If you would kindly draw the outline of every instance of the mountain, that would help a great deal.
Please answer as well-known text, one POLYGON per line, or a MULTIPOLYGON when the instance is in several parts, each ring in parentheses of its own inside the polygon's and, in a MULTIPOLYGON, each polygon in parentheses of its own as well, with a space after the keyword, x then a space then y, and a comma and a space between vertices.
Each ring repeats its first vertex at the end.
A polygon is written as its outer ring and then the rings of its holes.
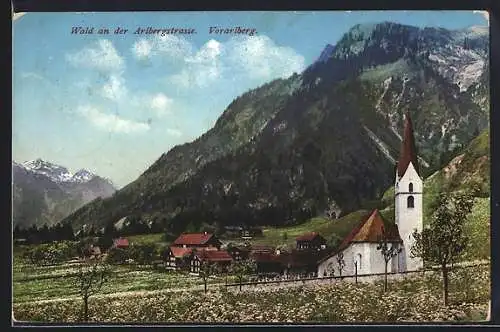
POLYGON ((13 161, 13 224, 21 227, 40 226, 44 224, 51 225, 55 224, 75 210, 98 197, 109 197, 116 191, 110 181, 83 169, 72 175, 67 168, 39 159, 20 164, 13 161))
POLYGON ((76 211, 64 220, 77 228, 90 223, 101 225, 114 222, 125 216, 133 215, 163 224, 172 233, 199 227, 202 223, 231 224, 237 223, 279 225, 299 223, 311 216, 322 214, 327 206, 339 216, 358 209, 368 202, 379 199, 394 180, 394 164, 399 152, 404 112, 410 111, 414 124, 416 143, 424 173, 429 174, 443 166, 443 161, 462 149, 489 124, 488 70, 488 30, 474 28, 452 31, 439 28, 420 28, 388 22, 353 26, 334 46, 327 45, 316 61, 303 72, 284 79, 276 80, 248 92, 235 99, 222 114, 213 128, 194 141, 175 147, 162 156, 134 181, 109 198, 96 200, 76 211))

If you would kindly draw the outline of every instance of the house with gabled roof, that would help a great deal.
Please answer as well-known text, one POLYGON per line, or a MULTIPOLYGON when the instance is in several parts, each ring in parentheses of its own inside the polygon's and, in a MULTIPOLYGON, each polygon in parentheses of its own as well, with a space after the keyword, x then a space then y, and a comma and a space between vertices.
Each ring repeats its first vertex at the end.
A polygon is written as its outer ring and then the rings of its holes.
POLYGON ((325 249, 326 247, 326 239, 316 232, 309 232, 311 233, 306 233, 301 235, 296 238, 296 249, 298 250, 309 249, 325 249))
POLYGON ((113 244, 112 247, 114 248, 118 248, 125 249, 129 247, 129 242, 127 238, 124 238, 120 237, 113 240, 113 244))
MULTIPOLYGON (((398 228, 396 224, 385 221, 378 210, 374 210, 362 218, 361 222, 345 237, 337 249, 330 254, 319 260, 318 269, 318 276, 321 277, 335 275, 340 275, 337 257, 341 252, 345 264, 342 273, 343 275, 366 274, 383 273, 385 269, 385 262, 380 250, 377 249, 380 240, 384 237, 386 241, 398 248, 403 242, 399 234, 398 228)), ((392 272, 398 272, 398 259, 396 256, 389 265, 392 272)))
POLYGON ((169 246, 171 247, 167 248, 164 254, 164 258, 165 264, 167 269, 178 269, 187 268, 188 264, 189 258, 192 253, 193 248, 186 248, 173 246, 169 246))
POLYGON ((207 250, 203 249, 197 250, 195 248, 190 256, 190 272, 196 274, 200 273, 201 264, 205 263, 217 265, 221 272, 226 272, 233 259, 231 255, 227 251, 223 250, 207 250))
POLYGON ((219 250, 222 244, 215 235, 211 233, 204 232, 202 233, 184 233, 179 236, 172 244, 173 247, 192 248, 204 248, 208 249, 209 248, 219 250))

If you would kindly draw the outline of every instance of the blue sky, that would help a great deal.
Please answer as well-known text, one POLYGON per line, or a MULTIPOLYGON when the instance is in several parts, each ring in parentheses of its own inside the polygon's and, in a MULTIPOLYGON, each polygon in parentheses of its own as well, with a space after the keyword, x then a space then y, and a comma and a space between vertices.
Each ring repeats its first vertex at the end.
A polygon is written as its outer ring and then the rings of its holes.
POLYGON ((458 29, 476 25, 486 26, 488 22, 484 14, 470 11, 403 11, 323 12, 185 12, 93 13, 29 13, 14 20, 13 25, 13 160, 20 162, 40 158, 68 167, 72 172, 84 168, 110 179, 119 187, 134 180, 163 153, 176 145, 191 141, 210 129, 228 104, 237 96, 270 80, 300 72, 317 58, 327 43, 333 44, 354 24, 390 21, 423 27, 430 26, 458 29), (193 28, 197 34, 156 36, 132 34, 136 28, 193 28), (231 28, 237 26, 256 29, 255 36, 209 34, 210 27, 231 28), (71 27, 94 27, 94 35, 71 34, 71 27), (117 27, 128 29, 128 34, 112 34, 117 27), (109 28, 110 35, 96 34, 98 28, 109 28))

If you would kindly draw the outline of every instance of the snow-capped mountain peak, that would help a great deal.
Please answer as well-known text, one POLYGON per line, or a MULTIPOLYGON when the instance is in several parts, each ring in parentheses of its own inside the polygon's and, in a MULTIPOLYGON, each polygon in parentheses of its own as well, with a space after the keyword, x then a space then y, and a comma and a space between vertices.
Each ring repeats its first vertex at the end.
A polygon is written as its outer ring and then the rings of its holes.
MULTIPOLYGON (((21 167, 33 173, 37 174, 41 174, 48 177, 52 180, 57 183, 85 183, 97 176, 93 173, 85 169, 79 169, 76 173, 72 173, 66 168, 62 166, 48 162, 38 158, 38 159, 25 162, 21 164, 17 163, 14 160, 12 165, 21 167)), ((106 179, 110 184, 112 183, 106 179)))
POLYGON ((38 174, 41 174, 46 176, 57 182, 66 182, 71 181, 72 175, 68 170, 68 169, 62 166, 51 163, 38 158, 39 159, 29 161, 22 164, 24 168, 38 174))
POLYGON ((96 176, 92 173, 84 169, 81 169, 75 173, 72 178, 72 181, 77 182, 85 182, 89 181, 96 176))

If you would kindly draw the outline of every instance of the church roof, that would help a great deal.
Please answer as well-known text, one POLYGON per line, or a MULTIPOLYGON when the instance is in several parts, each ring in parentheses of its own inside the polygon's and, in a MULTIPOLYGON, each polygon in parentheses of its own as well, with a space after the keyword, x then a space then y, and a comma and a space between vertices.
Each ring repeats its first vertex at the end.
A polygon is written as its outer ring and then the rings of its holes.
POLYGON ((375 209, 371 214, 365 221, 356 234, 352 238, 350 242, 377 242, 383 237, 384 233, 388 241, 393 242, 402 242, 402 238, 401 240, 398 229, 396 224, 385 222, 377 209, 375 209))
POLYGON ((347 235, 333 254, 321 259, 320 262, 325 260, 328 258, 333 256, 342 251, 354 242, 372 242, 377 243, 383 235, 384 231, 388 242, 402 242, 397 225, 393 223, 388 222, 383 219, 378 209, 374 209, 374 210, 362 218, 361 222, 347 235))
POLYGON ((406 171, 411 161, 418 175, 419 173, 419 169, 415 143, 413 131, 413 127, 409 112, 407 112, 405 116, 404 128, 403 139, 401 147, 399 159, 397 165, 397 173, 398 177, 402 177, 406 171))

